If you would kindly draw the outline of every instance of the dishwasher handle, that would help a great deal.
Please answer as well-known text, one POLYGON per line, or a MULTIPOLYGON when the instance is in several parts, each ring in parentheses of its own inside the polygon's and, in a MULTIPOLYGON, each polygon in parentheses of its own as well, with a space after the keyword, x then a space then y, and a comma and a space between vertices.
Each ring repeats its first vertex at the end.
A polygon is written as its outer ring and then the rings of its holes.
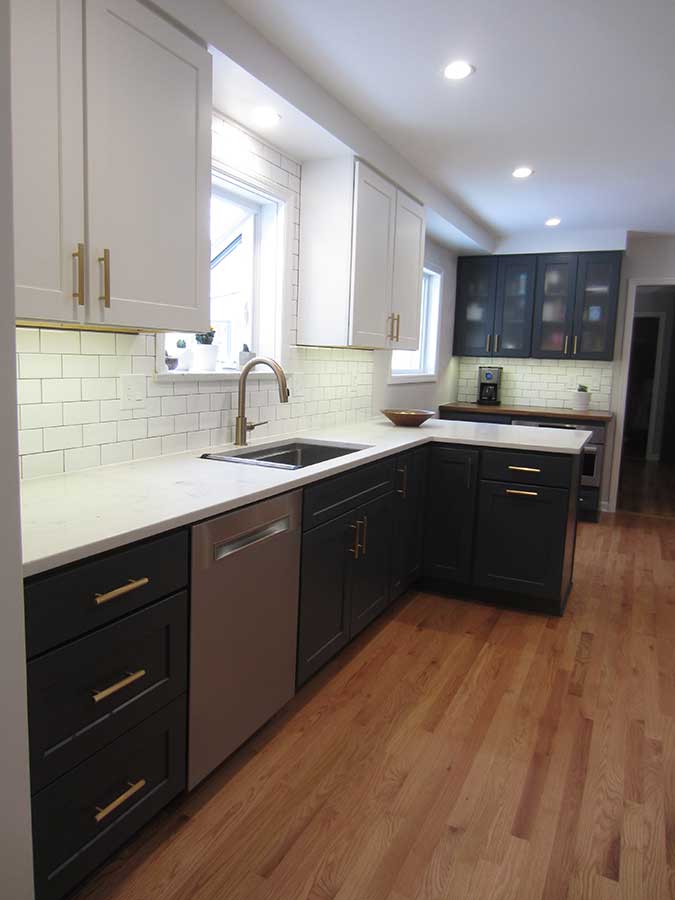
POLYGON ((291 527, 289 515, 272 522, 263 525, 235 538, 213 544, 213 561, 217 562, 254 544, 259 543, 277 535, 287 532, 291 527))

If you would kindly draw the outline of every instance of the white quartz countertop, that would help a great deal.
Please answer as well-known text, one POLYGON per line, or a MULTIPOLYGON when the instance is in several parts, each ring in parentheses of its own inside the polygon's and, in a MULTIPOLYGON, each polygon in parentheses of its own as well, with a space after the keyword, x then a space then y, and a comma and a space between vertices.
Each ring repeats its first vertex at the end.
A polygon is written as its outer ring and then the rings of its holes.
MULTIPOLYGON (((430 420, 419 428, 395 427, 382 417, 362 423, 294 433, 252 442, 252 446, 285 442, 298 438, 349 444, 368 445, 365 449, 302 469, 286 470, 201 459, 202 450, 24 481, 22 485, 22 525, 24 573, 26 577, 189 524, 310 483, 409 448, 432 442, 579 455, 591 432, 493 424, 430 420)), ((224 452, 233 446, 212 448, 209 452, 224 452)))

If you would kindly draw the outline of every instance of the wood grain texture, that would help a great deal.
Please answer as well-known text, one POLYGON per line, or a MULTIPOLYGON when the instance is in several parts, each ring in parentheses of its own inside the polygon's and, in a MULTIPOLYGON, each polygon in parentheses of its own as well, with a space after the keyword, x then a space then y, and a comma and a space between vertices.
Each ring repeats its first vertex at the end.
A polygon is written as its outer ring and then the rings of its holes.
POLYGON ((610 422, 613 418, 613 412, 604 410, 594 410, 582 411, 565 408, 526 406, 519 406, 511 404, 500 404, 496 406, 491 406, 474 402, 459 402, 459 401, 440 405, 439 410, 451 413, 468 412, 489 415, 510 415, 534 418, 553 418, 573 420, 585 420, 610 422))
POLYGON ((580 526, 573 592, 563 619, 532 615, 430 594, 409 593, 301 690, 294 700, 192 794, 182 797, 149 826, 76 895, 77 900, 431 900, 673 900, 675 896, 675 596, 675 520, 619 515, 580 526))

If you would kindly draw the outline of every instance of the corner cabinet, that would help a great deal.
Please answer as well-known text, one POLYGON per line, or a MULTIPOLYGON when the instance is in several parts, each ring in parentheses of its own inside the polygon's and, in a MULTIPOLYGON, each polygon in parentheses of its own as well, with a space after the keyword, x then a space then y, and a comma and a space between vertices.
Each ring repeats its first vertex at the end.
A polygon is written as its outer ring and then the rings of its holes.
POLYGON ((460 258, 458 268, 454 355, 490 358, 567 358, 585 360, 612 360, 613 352, 622 253, 618 252, 578 253, 460 258))
POLYGON ((532 319, 536 265, 536 256, 509 256, 505 257, 491 257, 463 258, 459 260, 455 338, 455 355, 487 357, 526 357, 531 353, 532 319))
POLYGON ((15 253, 17 318, 138 329, 204 330, 209 325, 209 241, 211 58, 209 52, 138 0, 88 0, 86 7, 75 0, 12 0, 12 38, 15 253))
POLYGON ((423 206, 362 161, 347 156, 335 159, 312 161, 303 164, 301 191, 300 262, 298 343, 317 346, 339 346, 375 349, 417 349, 419 342, 422 273, 424 258, 425 221, 423 206))

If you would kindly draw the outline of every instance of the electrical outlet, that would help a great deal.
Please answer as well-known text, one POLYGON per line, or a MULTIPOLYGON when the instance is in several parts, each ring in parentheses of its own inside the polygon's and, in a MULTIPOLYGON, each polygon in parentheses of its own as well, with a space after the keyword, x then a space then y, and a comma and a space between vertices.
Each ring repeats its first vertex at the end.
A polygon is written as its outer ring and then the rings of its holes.
POLYGON ((122 375, 120 378, 120 394, 121 398, 120 409, 144 409, 147 394, 146 387, 146 375, 122 375))

